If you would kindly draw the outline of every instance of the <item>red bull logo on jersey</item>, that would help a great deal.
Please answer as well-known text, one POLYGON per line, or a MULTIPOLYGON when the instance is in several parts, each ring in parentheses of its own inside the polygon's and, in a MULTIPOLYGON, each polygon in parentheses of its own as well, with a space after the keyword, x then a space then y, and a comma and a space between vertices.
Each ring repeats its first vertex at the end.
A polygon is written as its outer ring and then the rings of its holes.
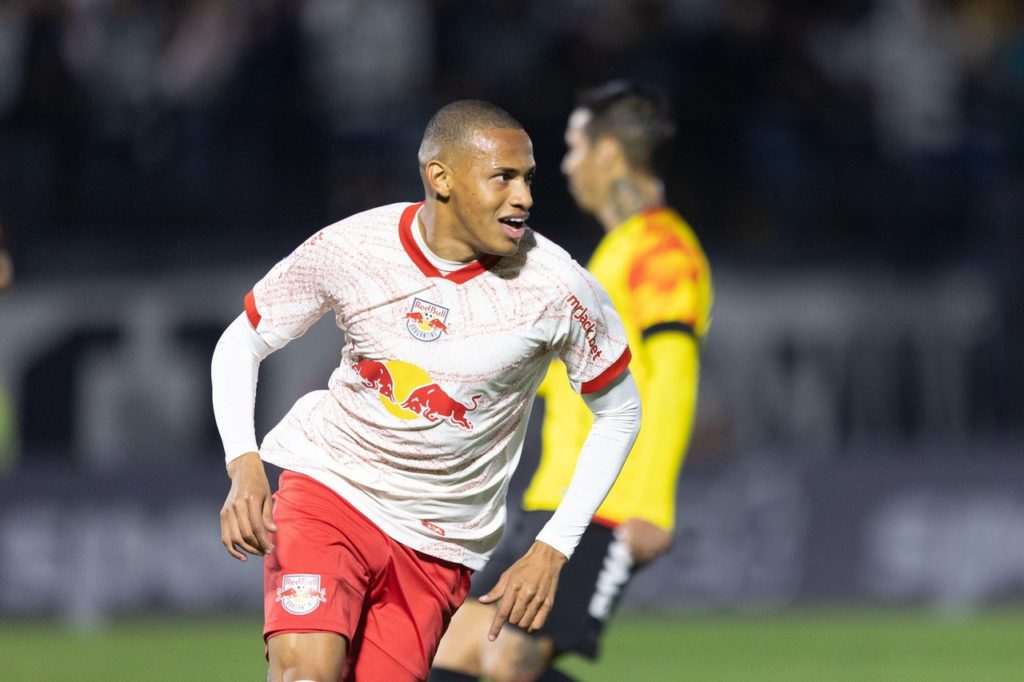
POLYGON ((326 602, 326 589, 321 587, 321 576, 312 574, 293 574, 282 576, 281 586, 277 588, 277 595, 275 601, 281 604, 286 611, 294 615, 305 615, 311 613, 322 603, 326 602))
POLYGON ((432 422, 444 419, 455 425, 468 429, 473 429, 472 425, 466 418, 467 413, 476 409, 480 395, 474 395, 471 399, 472 405, 468 406, 456 400, 449 395, 436 383, 418 387, 411 392, 406 400, 402 402, 401 407, 414 412, 432 422))
POLYGON ((436 340, 443 334, 449 333, 446 322, 450 309, 415 297, 409 311, 404 316, 406 327, 411 335, 418 340, 426 342, 436 340))
POLYGON ((480 394, 473 395, 468 401, 460 401, 432 379, 426 371, 416 365, 398 360, 378 361, 365 358, 357 358, 349 364, 357 374, 362 385, 377 392, 381 403, 389 413, 402 420, 425 419, 430 422, 444 422, 470 431, 474 427, 468 415, 477 408, 480 394))
POLYGON ((383 396, 394 402, 393 379, 387 367, 384 363, 364 358, 360 358, 353 362, 352 366, 359 375, 361 382, 365 387, 375 389, 383 396))

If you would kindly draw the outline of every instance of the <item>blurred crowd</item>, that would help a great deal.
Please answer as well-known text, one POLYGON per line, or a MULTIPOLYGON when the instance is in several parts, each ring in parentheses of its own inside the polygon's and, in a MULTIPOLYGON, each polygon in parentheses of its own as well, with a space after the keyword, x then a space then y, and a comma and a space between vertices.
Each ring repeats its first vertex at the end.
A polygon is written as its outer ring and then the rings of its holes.
POLYGON ((593 242, 567 198, 557 171, 563 123, 576 89, 612 77, 632 77, 663 86, 675 97, 681 132, 670 173, 669 196, 700 229, 715 259, 762 265, 817 265, 834 261, 926 268, 979 260, 1020 292, 1011 253, 1020 245, 1024 156, 1024 4, 1018 0, 542 0, 0 0, 0 218, 22 277, 173 267, 198 260, 220 263, 275 257, 322 224, 357 209, 417 196, 420 186, 411 157, 426 117, 441 103, 467 95, 496 101, 521 118, 534 138, 540 169, 536 222, 582 257, 593 242))
POLYGON ((520 118, 533 138, 539 166, 532 223, 583 260, 599 238, 597 226, 574 207, 559 172, 565 122, 577 90, 613 78, 631 78, 665 88, 674 100, 680 131, 666 176, 668 198, 697 229, 715 266, 762 270, 834 268, 929 276, 969 265, 985 273, 1000 294, 1002 335, 986 350, 976 392, 992 389, 1009 422, 1018 423, 1024 330, 1024 269, 1017 264, 1024 245, 1024 0, 457 0, 0 0, 0 224, 22 285, 64 278, 176 272, 186 268, 268 267, 316 229, 347 214, 384 203, 418 199, 422 191, 414 160, 424 123, 441 104, 465 96, 495 101, 520 118))

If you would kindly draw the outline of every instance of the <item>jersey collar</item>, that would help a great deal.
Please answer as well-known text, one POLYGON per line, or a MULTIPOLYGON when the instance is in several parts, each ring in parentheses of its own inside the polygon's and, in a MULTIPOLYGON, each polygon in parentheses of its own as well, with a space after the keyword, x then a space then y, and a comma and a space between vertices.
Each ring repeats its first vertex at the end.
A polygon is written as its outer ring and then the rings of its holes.
POLYGON ((399 224, 399 235, 402 246, 410 258, 424 276, 446 279, 457 284, 463 283, 485 272, 491 268, 500 260, 500 256, 488 255, 481 259, 472 261, 465 266, 446 275, 441 272, 430 262, 414 239, 412 232, 414 220, 419 210, 424 205, 423 201, 409 205, 402 213, 399 224))

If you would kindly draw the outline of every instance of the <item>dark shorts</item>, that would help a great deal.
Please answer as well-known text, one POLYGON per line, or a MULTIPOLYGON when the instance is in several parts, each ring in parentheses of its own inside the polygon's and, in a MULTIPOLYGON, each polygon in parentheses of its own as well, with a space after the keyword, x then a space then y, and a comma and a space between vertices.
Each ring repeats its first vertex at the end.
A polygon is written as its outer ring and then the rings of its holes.
MULTIPOLYGON (((590 658, 596 658, 600 636, 608 619, 615 609, 626 586, 634 574, 631 558, 625 545, 617 540, 612 529, 595 522, 588 527, 572 557, 561 572, 553 608, 539 634, 551 638, 557 653, 575 652, 590 658)), ((527 551, 544 525, 553 516, 551 511, 521 512, 511 521, 499 546, 485 568, 472 576, 470 597, 479 597, 486 593, 496 584, 502 573, 527 551)))

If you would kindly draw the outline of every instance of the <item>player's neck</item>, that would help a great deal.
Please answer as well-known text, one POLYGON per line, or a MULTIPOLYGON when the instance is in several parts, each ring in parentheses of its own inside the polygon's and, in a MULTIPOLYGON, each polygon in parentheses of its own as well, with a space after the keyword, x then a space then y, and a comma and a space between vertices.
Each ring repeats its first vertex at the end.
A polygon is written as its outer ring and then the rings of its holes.
POLYGON ((453 223, 446 222, 447 217, 443 211, 439 211, 437 206, 428 200, 425 205, 419 210, 417 222, 413 225, 413 230, 419 230, 425 245, 436 257, 454 263, 467 263, 479 257, 471 248, 455 236, 456 230, 453 223))
POLYGON ((631 217, 644 211, 664 205, 664 185, 659 178, 647 175, 630 174, 613 180, 609 187, 608 195, 595 215, 607 233, 631 217))

